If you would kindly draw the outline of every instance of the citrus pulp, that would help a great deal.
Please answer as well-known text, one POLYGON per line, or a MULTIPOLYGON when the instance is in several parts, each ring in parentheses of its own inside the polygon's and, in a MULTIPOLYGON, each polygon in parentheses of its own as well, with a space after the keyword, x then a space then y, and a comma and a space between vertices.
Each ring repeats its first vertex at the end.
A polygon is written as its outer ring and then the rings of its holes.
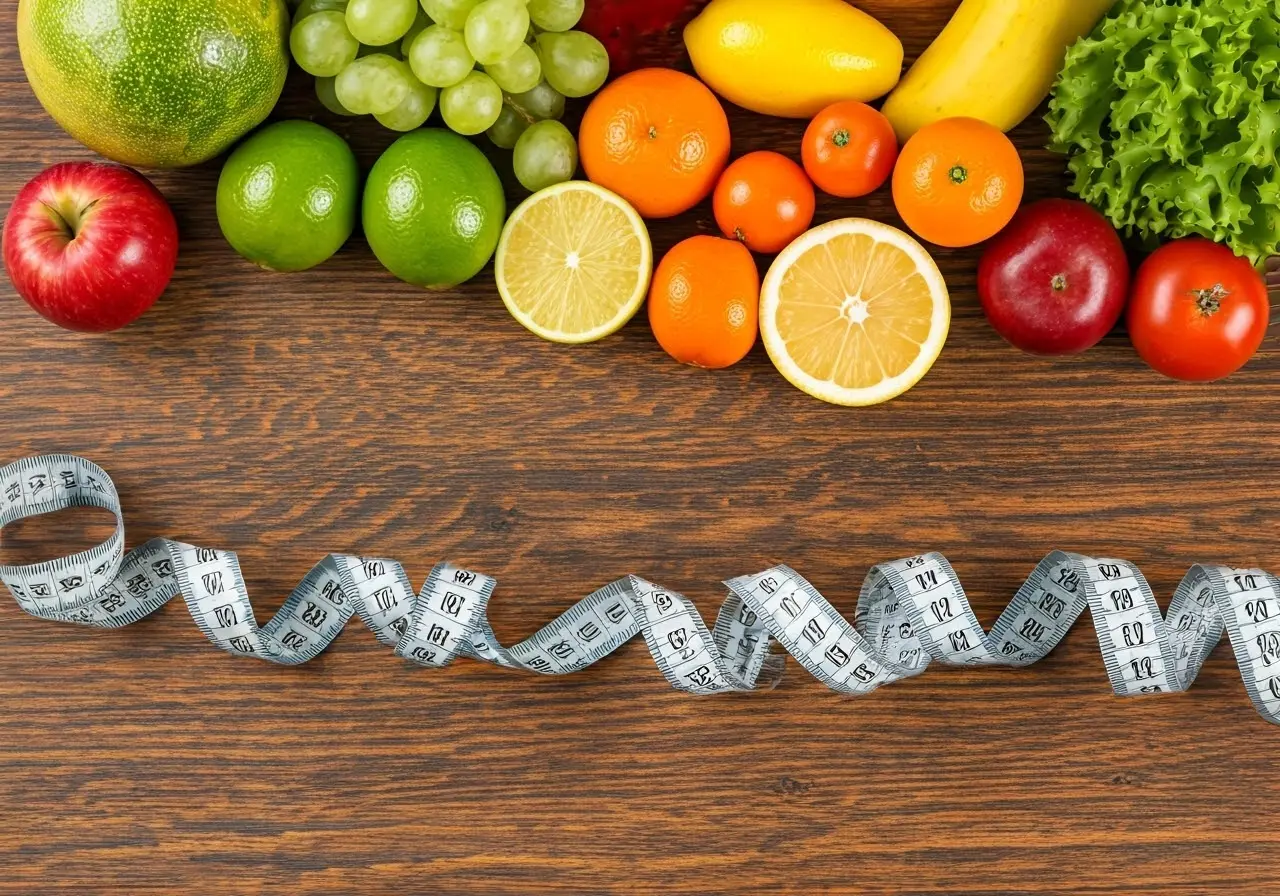
POLYGON ((784 250, 770 269, 762 287, 760 322, 762 339, 774 364, 787 380, 810 395, 833 404, 857 406, 876 404, 894 398, 914 386, 934 364, 948 335, 951 312, 948 289, 934 261, 919 243, 899 229, 864 219, 842 219, 814 228, 784 250))
POLYGON ((571 180, 534 194, 517 208, 505 226, 498 250, 495 271, 498 289, 510 313, 526 328, 545 339, 562 343, 582 343, 598 340, 617 331, 633 317, 643 303, 652 275, 652 250, 648 232, 637 211, 621 197, 592 183, 571 180))

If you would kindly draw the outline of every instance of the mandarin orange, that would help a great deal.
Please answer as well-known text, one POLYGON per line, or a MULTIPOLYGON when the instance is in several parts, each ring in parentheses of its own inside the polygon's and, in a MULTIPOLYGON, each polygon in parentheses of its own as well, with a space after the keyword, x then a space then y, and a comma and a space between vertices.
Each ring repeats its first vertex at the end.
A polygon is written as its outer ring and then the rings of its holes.
POLYGON ((740 242, 702 234, 678 243, 663 259, 654 274, 648 302, 650 324, 656 338, 665 351, 679 362, 709 369, 731 367, 749 353, 757 337, 760 288, 759 272, 750 251, 740 242))
POLYGON ((922 239, 940 246, 954 248, 974 245, 993 237, 1011 221, 1024 195, 1024 171, 1017 149, 1003 132, 991 125, 973 118, 949 118, 926 126, 910 138, 902 150, 893 174, 893 200, 906 225, 922 239))
POLYGON ((729 159, 730 131, 727 116, 715 95, 697 79, 674 70, 653 68, 636 71, 620 77, 595 96, 584 117, 579 134, 580 157, 588 179, 626 198, 646 218, 666 218, 685 212, 709 195, 729 159))
POLYGON ((760 151, 748 154, 735 161, 725 171, 715 188, 713 205, 715 218, 725 238, 741 240, 752 252, 775 255, 810 228, 815 213, 816 199, 813 185, 800 165, 776 152, 760 151))

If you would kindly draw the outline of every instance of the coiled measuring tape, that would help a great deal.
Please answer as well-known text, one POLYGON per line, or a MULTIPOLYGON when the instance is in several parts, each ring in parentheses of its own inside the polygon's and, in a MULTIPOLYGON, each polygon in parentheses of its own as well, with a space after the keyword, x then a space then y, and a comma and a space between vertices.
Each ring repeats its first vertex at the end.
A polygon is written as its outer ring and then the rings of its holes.
POLYGON ((112 629, 139 621, 181 594, 196 624, 214 645, 230 653, 287 665, 306 663, 329 646, 354 614, 396 655, 422 666, 440 667, 464 656, 512 669, 552 675, 581 671, 640 633, 668 683, 698 695, 772 688, 781 678, 787 652, 831 690, 856 695, 923 672, 933 659, 945 664, 1027 666, 1047 656, 1087 607, 1091 611, 1109 680, 1118 696, 1185 691, 1226 629, 1252 703, 1265 719, 1280 724, 1280 580, 1263 571, 1194 566, 1176 590, 1167 615, 1162 615, 1143 575, 1130 563, 1055 551, 1042 560, 988 633, 982 629, 951 566, 940 553, 925 554, 875 566, 864 581, 852 624, 806 580, 786 565, 727 581, 729 594, 710 630, 688 598, 636 576, 620 579, 587 596, 532 636, 509 648, 498 642, 485 614, 496 580, 446 563, 436 566, 416 596, 400 563, 384 559, 331 554, 311 570, 268 624, 258 626, 235 554, 156 538, 125 555, 123 512, 111 478, 98 465, 77 456, 48 454, 0 468, 0 527, 27 517, 87 504, 114 513, 117 528, 103 544, 72 556, 27 566, 0 566, 0 577, 24 611, 39 618, 112 629))

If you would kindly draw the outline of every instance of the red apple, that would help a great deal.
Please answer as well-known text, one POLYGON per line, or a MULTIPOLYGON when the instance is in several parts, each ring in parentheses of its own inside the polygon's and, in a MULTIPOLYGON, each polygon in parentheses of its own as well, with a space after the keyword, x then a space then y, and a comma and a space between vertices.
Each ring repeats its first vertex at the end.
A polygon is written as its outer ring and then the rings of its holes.
POLYGON ((18 293, 43 317, 67 329, 94 332, 111 331, 127 325, 144 313, 166 289, 175 269, 178 247, 177 225, 171 211, 160 192, 142 174, 120 165, 90 162, 68 162, 49 167, 20 190, 6 218, 3 231, 3 262, 18 293))
POLYGON ((1082 201, 1049 198, 1022 208, 1007 228, 989 243, 980 262, 978 277, 979 296, 990 323, 1008 342, 1027 352, 1048 356, 1080 353, 1097 344, 1115 326, 1123 312, 1129 288, 1130 268, 1126 252, 1115 229, 1101 214, 1082 201))

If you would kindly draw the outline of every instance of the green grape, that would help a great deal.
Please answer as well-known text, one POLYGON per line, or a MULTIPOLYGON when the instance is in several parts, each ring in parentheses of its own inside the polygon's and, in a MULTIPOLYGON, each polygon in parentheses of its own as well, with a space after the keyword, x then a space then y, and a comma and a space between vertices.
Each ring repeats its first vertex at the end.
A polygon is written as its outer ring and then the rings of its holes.
POLYGON ((508 104, 516 107, 530 122, 551 119, 559 120, 563 116, 565 109, 565 97, 543 80, 532 89, 523 93, 511 95, 507 99, 508 104))
POLYGON ((373 54, 358 59, 346 67, 336 78, 335 91, 338 101, 346 108, 357 114, 385 114, 396 108, 409 92, 412 76, 406 63, 386 54, 373 54))
POLYGON ((349 0, 301 0, 294 13, 292 23, 296 24, 314 13, 329 10, 335 10, 344 13, 349 0))
POLYGON ((453 30, 460 31, 464 29, 469 13, 481 0, 421 0, 421 4, 428 15, 437 23, 453 30))
POLYGON ((292 57, 306 73, 320 77, 334 77, 356 58, 360 45, 347 27, 343 13, 335 10, 315 12, 291 28, 290 45, 292 57))
POLYGON ((542 75, 541 62, 535 50, 527 44, 521 44, 513 55, 501 62, 484 66, 485 70, 494 80, 503 91, 510 93, 522 93, 532 89, 540 83, 542 75))
POLYGON ((516 177, 527 190, 535 192, 572 179, 577 169, 578 159, 578 149, 576 141, 570 131, 558 121, 548 120, 530 126, 520 137, 515 147, 513 160, 516 177))
POLYGON ((350 0, 346 10, 347 25, 352 34, 362 43, 369 45, 386 45, 401 39, 414 23, 418 10, 414 0, 350 0))
POLYGON ((407 60, 412 43, 420 33, 432 24, 431 20, 422 9, 418 6, 417 17, 414 23, 409 30, 401 40, 399 49, 401 58, 407 60))
POLYGON ((465 32, 466 43, 473 56, 482 65, 496 64, 505 60, 518 50, 526 38, 530 25, 529 13, 522 0, 483 0, 471 10, 466 21, 465 32))
POLYGON ((335 86, 336 77, 318 77, 315 82, 316 95, 325 107, 336 114, 344 116, 352 116, 356 114, 345 108, 337 98, 335 86))
POLYGON ((455 132, 467 136, 477 135, 489 129, 499 119, 503 105, 502 92, 491 78, 482 72, 474 71, 457 84, 444 89, 440 96, 440 109, 445 122, 455 132))
POLYGON ((508 150, 513 149, 522 134, 528 129, 532 122, 507 102, 504 102, 503 108, 497 121, 488 129, 487 133, 491 141, 497 147, 508 150))
POLYGON ((440 88, 450 87, 459 83, 473 71, 476 62, 468 50, 461 33, 439 25, 432 25, 423 30, 411 45, 408 61, 416 77, 425 84, 440 88))
POLYGON ((528 0, 528 10, 533 24, 544 31, 557 32, 568 31, 578 24, 584 12, 584 0, 528 0))
POLYGON ((558 91, 568 97, 584 97, 597 91, 605 82, 609 73, 609 59, 607 49, 594 37, 581 31, 570 31, 565 33, 545 32, 537 37, 538 50, 542 61, 544 77, 558 91))
POLYGON ((417 129, 425 123, 434 110, 439 92, 436 88, 424 85, 415 78, 410 78, 410 91, 401 103, 394 109, 387 113, 375 115, 377 121, 391 130, 405 132, 417 129))

